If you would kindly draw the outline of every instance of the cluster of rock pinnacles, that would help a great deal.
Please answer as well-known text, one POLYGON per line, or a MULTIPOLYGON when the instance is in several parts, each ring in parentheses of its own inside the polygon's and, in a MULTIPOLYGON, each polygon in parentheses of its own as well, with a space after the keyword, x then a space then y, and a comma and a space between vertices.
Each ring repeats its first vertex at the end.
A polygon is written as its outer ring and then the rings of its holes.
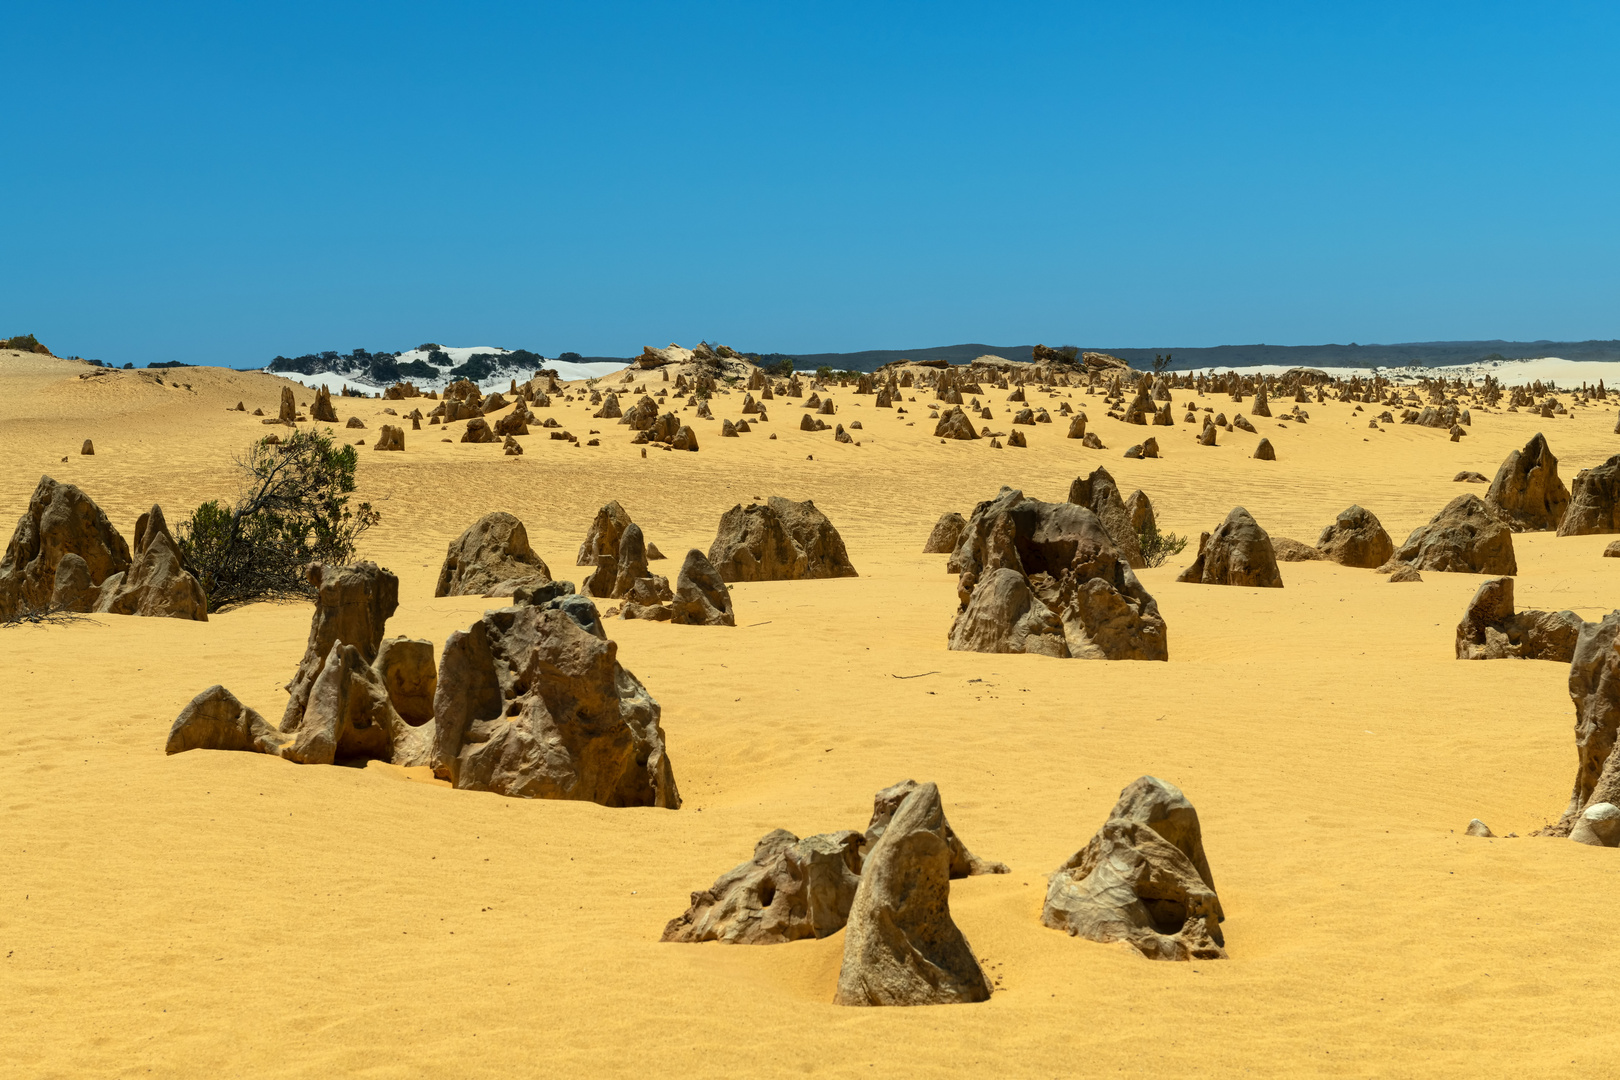
MULTIPOLYGON (((801 839, 780 828, 763 836, 750 859, 721 875, 710 888, 692 894, 689 909, 666 924, 662 941, 776 944, 846 932, 834 1001, 854 1006, 954 1004, 987 1001, 993 988, 949 910, 950 879, 1009 872, 1006 866, 972 854, 947 821, 937 785, 907 780, 878 792, 866 831, 842 830, 801 839)), ((1127 787, 1097 834, 1051 875, 1040 921, 1049 927, 1099 942, 1122 942, 1150 960, 1224 959, 1223 914, 1203 848, 1198 814, 1177 787, 1146 775, 1127 787)))
MULTIPOLYGON (((595 603, 568 581, 557 581, 531 546, 523 522, 507 512, 485 515, 448 546, 434 595, 511 596, 512 604, 486 612, 466 630, 451 634, 435 666, 432 641, 384 637, 386 621, 398 607, 398 579, 374 563, 310 567, 306 575, 317 596, 306 652, 288 687, 290 701, 277 727, 218 684, 203 691, 178 716, 168 737, 167 752, 207 749, 265 752, 307 765, 378 759, 403 767, 425 766, 457 788, 521 797, 584 800, 608 806, 681 806, 655 699, 618 660, 595 603)), ((651 557, 662 558, 616 500, 598 512, 580 549, 579 563, 596 567, 586 585, 591 596, 625 600, 619 616, 723 627, 735 625, 727 581, 854 576, 841 536, 812 503, 773 498, 768 504, 727 511, 709 555, 689 550, 674 589, 647 568, 651 557)))

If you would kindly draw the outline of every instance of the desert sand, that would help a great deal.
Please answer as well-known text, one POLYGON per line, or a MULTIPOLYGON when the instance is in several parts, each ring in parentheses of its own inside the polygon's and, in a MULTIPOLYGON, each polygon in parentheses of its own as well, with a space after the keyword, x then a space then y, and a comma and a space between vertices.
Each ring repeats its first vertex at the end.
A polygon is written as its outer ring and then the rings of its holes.
MULTIPOLYGON (((774 401, 771 422, 736 440, 718 437, 721 418, 738 419, 742 393, 717 396, 697 454, 631 447, 630 431, 576 403, 540 411, 598 448, 528 436, 523 457, 456 441, 463 423, 407 432, 404 454, 362 452, 360 495, 383 511, 361 552, 400 576, 400 605, 387 630, 440 642, 499 601, 431 595, 447 543, 486 511, 514 512, 557 578, 583 580, 573 556, 597 508, 617 498, 676 567, 687 547, 707 548, 722 512, 753 497, 812 498, 840 529, 859 578, 735 585, 736 628, 609 621, 621 660, 659 701, 683 809, 616 809, 453 790, 392 767, 306 767, 251 753, 162 753, 168 727, 191 696, 216 681, 273 720, 305 644, 308 604, 255 604, 193 621, 102 615, 80 625, 0 628, 7 690, 0 716, 0 1071, 7 1076, 987 1076, 1612 1075, 1620 852, 1527 835, 1564 809, 1576 760, 1564 663, 1454 660, 1452 632, 1481 576, 1426 572, 1416 585, 1323 562, 1283 563, 1283 590, 1176 584, 1199 535, 1241 504, 1272 534, 1309 542, 1351 502, 1375 511, 1397 543, 1468 486, 1451 481, 1461 469, 1492 475, 1506 454, 1543 430, 1566 478, 1620 450, 1613 407, 1575 408, 1558 419, 1477 409, 1467 438, 1407 425, 1372 432, 1350 403, 1310 404, 1308 425, 1267 422, 1203 448, 1188 423, 1148 431, 1114 422, 1083 390, 1068 391, 1110 450, 1086 450, 1056 423, 1028 429, 1027 450, 933 439, 923 395, 904 417, 835 386, 839 422, 863 421, 859 447, 798 430, 799 402, 774 401), (774 826, 803 834, 865 826, 874 791, 907 777, 937 782, 958 834, 1013 873, 951 882, 952 913, 996 986, 986 1004, 853 1010, 833 1005, 844 936, 772 946, 659 944, 663 925, 774 826), (1184 555, 1139 574, 1169 624, 1169 664, 947 652, 957 582, 921 545, 942 511, 966 513, 1005 484, 1053 501, 1098 464, 1152 497, 1161 528, 1194 537, 1184 555), (1224 909, 1228 961, 1159 963, 1040 925, 1046 876, 1092 836, 1125 784, 1146 773, 1178 785, 1195 804, 1224 909), (1159 438, 1160 460, 1120 457, 1147 433, 1159 438), (1470 817, 1518 839, 1465 837, 1470 817), (1276 446, 1276 462, 1250 458, 1260 435, 1276 446)), ((80 363, 0 353, 0 510, 8 531, 43 473, 84 488, 125 534, 154 501, 177 523, 199 502, 233 494, 232 458, 267 432, 251 409, 274 410, 284 379, 201 367, 80 379, 80 363)), ((1620 604, 1620 561, 1599 558, 1610 537, 1518 534, 1517 604, 1597 618, 1620 604)), ((334 397, 340 420, 360 416, 371 441, 393 402, 334 397)))

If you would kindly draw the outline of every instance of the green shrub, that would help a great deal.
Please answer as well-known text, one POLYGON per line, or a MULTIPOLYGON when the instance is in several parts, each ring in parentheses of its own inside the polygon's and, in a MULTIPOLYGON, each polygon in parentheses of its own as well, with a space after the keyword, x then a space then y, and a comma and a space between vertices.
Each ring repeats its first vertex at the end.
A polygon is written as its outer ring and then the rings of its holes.
POLYGON ((0 339, 0 349, 13 350, 40 354, 48 356, 52 355, 47 347, 40 343, 33 334, 25 334, 6 339, 0 339))
POLYGON ((1143 556, 1149 567, 1158 567, 1164 564, 1168 559, 1181 553, 1189 543, 1189 538, 1172 533, 1160 533, 1155 523, 1149 521, 1138 532, 1139 545, 1143 556))
POLYGON ((253 601, 313 595, 314 589, 304 578, 304 568, 313 561, 340 565, 353 560, 357 538, 380 519, 380 514, 364 501, 351 511, 348 496, 354 491, 358 456, 353 445, 336 446, 328 433, 298 430, 279 446, 260 439, 237 462, 243 476, 236 505, 229 508, 214 500, 203 504, 180 526, 178 539, 184 566, 201 582, 212 610, 253 601))

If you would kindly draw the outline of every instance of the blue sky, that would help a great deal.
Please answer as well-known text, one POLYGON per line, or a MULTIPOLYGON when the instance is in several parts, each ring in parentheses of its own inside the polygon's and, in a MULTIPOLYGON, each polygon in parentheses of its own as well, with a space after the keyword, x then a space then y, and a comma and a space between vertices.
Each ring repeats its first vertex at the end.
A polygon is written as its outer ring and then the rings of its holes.
POLYGON ((702 4, 16 4, 0 14, 7 59, 0 102, 0 207, 8 251, 0 263, 0 335, 33 332, 57 351, 137 364, 166 359, 251 366, 309 350, 407 349, 425 340, 612 355, 701 338, 755 351, 814 352, 978 342, 1134 346, 1620 337, 1617 172, 1620 5, 1606 4, 702 4))

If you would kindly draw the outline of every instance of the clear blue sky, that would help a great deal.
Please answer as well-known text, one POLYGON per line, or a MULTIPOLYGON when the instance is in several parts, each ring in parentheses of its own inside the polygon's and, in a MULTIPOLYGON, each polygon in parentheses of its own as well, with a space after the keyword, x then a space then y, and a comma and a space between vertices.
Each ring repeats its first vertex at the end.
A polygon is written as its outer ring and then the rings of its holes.
POLYGON ((33 332, 57 351, 138 364, 165 359, 250 366, 311 350, 406 349, 426 340, 612 355, 701 338, 755 351, 815 352, 979 342, 1133 346, 1620 337, 1618 4, 770 4, 14 3, 3 11, 0 335, 33 332))

